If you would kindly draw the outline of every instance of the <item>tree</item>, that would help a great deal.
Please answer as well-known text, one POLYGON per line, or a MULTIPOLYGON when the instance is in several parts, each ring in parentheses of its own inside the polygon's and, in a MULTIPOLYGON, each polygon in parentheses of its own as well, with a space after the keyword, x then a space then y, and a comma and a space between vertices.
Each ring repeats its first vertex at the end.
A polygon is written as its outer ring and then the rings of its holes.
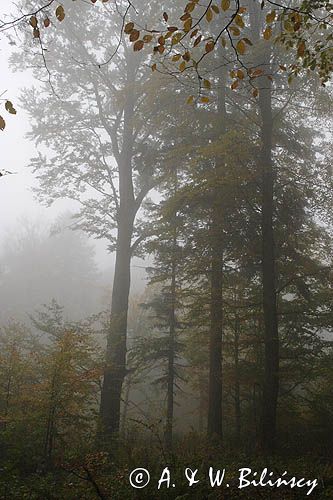
POLYGON ((117 434, 119 427, 121 391, 126 372, 126 342, 128 299, 130 287, 130 261, 143 237, 140 220, 137 216, 143 201, 148 193, 158 181, 164 143, 158 143, 155 133, 159 117, 154 103, 158 98, 160 87, 152 86, 150 73, 144 65, 144 57, 138 58, 124 42, 119 48, 116 38, 109 40, 107 33, 116 32, 122 23, 122 15, 108 16, 106 21, 96 9, 85 26, 93 28, 82 37, 81 16, 87 12, 88 7, 73 5, 70 9, 70 24, 63 23, 54 33, 57 40, 56 49, 47 51, 47 63, 55 77, 57 94, 61 94, 63 100, 53 101, 31 89, 25 96, 26 108, 45 110, 39 118, 33 110, 31 118, 33 125, 30 137, 52 149, 52 156, 41 154, 33 160, 33 166, 41 185, 37 192, 41 200, 47 203, 61 197, 73 198, 79 202, 81 209, 76 216, 76 227, 97 238, 107 238, 110 242, 110 250, 117 252, 112 294, 111 317, 107 345, 106 364, 101 401, 101 425, 107 435, 117 434), (99 66, 102 57, 107 58, 116 46, 119 52, 114 56, 112 65, 99 66), (96 25, 101 27, 99 48, 95 51, 96 25), (67 58, 58 59, 59 48, 68 54, 67 58), (148 120, 145 112, 150 107, 148 120))

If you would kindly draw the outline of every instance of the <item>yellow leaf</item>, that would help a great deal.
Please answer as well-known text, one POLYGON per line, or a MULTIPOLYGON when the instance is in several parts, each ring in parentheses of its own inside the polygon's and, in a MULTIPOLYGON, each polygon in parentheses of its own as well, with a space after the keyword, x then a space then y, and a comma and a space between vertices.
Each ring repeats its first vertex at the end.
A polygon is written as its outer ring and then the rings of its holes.
POLYGON ((181 54, 176 54, 172 57, 172 61, 175 62, 179 61, 180 57, 181 59, 181 54))
POLYGON ((193 104, 194 100, 194 96, 192 95, 190 96, 189 96, 186 102, 188 104, 193 104))
POLYGON ((35 28, 37 27, 38 21, 36 17, 37 16, 31 16, 31 17, 29 22, 32 27, 35 28))
POLYGON ((230 0, 222 0, 221 3, 221 7, 223 11, 227 11, 230 7, 230 2, 231 4, 230 0))
POLYGON ((186 62, 184 61, 182 61, 179 66, 180 73, 181 72, 183 72, 186 68, 186 62))
POLYGON ((64 20, 65 16, 65 12, 63 6, 59 5, 57 8, 55 14, 56 12, 56 16, 58 20, 59 22, 60 20, 60 22, 64 20))
POLYGON ((238 70, 237 71, 237 78, 241 80, 243 80, 245 76, 243 71, 240 69, 238 70))
POLYGON ((184 26, 184 31, 188 32, 189 31, 191 30, 192 24, 192 19, 191 17, 185 21, 184 26))
POLYGON ((180 41, 182 37, 182 34, 180 33, 175 34, 172 38, 172 40, 171 44, 174 45, 178 44, 180 41))
POLYGON ((204 97, 201 98, 201 102, 204 103, 209 103, 209 97, 204 96, 204 97))
POLYGON ((237 14, 235 18, 235 22, 239 27, 244 28, 245 25, 242 17, 238 14, 237 14))
POLYGON ((207 22, 211 22, 213 18, 213 12, 211 8, 209 8, 206 13, 206 18, 207 22))
POLYGON ((239 54, 244 55, 246 51, 246 46, 243 40, 239 40, 236 46, 236 49, 239 54))
POLYGON ((234 36, 239 36, 240 34, 240 30, 239 28, 235 26, 231 26, 230 29, 232 32, 234 36))
POLYGON ((187 4, 185 8, 185 12, 189 13, 193 11, 195 7, 196 3, 195 5, 195 2, 191 2, 187 4))
POLYGON ((203 83, 204 87, 207 89, 211 89, 211 82, 209 80, 205 79, 204 78, 203 83))
POLYGON ((265 40, 269 40, 271 38, 272 34, 272 28, 270 27, 268 27, 264 30, 263 35, 263 36, 265 40))
POLYGON ((132 22, 130 22, 125 25, 124 31, 126 34, 130 34, 131 32, 134 28, 134 23, 132 22))
POLYGON ((274 9, 273 11, 268 14, 267 13, 266 20, 266 21, 268 24, 273 23, 276 17, 276 12, 274 9))
POLYGON ((217 14, 219 14, 220 10, 219 12, 219 7, 217 5, 213 4, 211 7, 213 11, 217 14))

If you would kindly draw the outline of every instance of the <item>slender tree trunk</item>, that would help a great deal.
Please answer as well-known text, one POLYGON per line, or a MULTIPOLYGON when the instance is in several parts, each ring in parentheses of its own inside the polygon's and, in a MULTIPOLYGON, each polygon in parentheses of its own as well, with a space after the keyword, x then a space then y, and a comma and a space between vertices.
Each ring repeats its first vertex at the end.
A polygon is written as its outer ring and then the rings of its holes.
POLYGON ((132 381, 130 376, 128 376, 125 383, 125 393, 123 405, 123 411, 121 417, 120 434, 123 440, 124 438, 125 440, 126 432, 126 427, 128 411, 129 404, 129 400, 131 388, 131 383, 132 381))
POLYGON ((204 426, 205 406, 205 398, 206 392, 205 390, 206 388, 201 376, 200 374, 199 379, 199 413, 198 418, 199 416, 198 423, 199 433, 203 433, 204 431, 204 426))
MULTIPOLYGON (((272 107, 271 56, 271 46, 267 43, 265 50, 260 53, 258 64, 264 75, 258 79, 259 93, 259 108, 261 116, 261 133, 262 147, 260 163, 262 182, 262 219, 261 223, 262 235, 262 272, 263 294, 264 332, 264 350, 265 354, 264 373, 261 446, 266 453, 273 453, 276 445, 276 417, 279 386, 279 343, 276 296, 276 265, 273 221, 274 217, 274 177, 272 153, 273 120, 272 107)), ((258 41, 261 23, 260 18, 260 6, 253 0, 251 8, 251 22, 254 41, 258 41)))
POLYGON ((168 368, 167 400, 167 410, 165 434, 165 445, 167 450, 171 452, 173 444, 173 429, 174 407, 174 395, 175 373, 175 351, 176 329, 176 271, 177 267, 176 258, 176 248, 177 244, 176 233, 173 238, 173 253, 171 275, 170 300, 170 309, 169 332, 169 345, 168 368))
POLYGON ((273 195, 274 191, 274 178, 272 156, 272 129, 273 123, 271 101, 271 83, 267 78, 266 87, 260 90, 259 104, 262 118, 262 127, 261 132, 262 140, 262 246, 263 307, 264 319, 265 365, 264 370, 265 376, 263 390, 262 434, 262 442, 264 449, 268 452, 273 452, 276 444, 276 416, 279 386, 279 344, 277 315, 276 292, 274 229, 273 225, 274 205, 273 195))
POLYGON ((241 429, 241 414, 240 391, 240 387, 239 364, 239 348, 240 326, 240 320, 237 314, 235 321, 235 333, 234 352, 235 374, 235 412, 236 434, 236 440, 238 444, 240 443, 241 429))
POLYGON ((213 207, 213 213, 210 233, 212 245, 211 254, 211 286, 210 309, 210 334, 209 357, 209 382, 208 419, 207 432, 209 438, 217 437, 222 440, 222 328, 223 316, 222 293, 222 244, 220 236, 221 232, 219 206, 213 207))
MULTIPOLYGON (((210 286, 211 290, 210 305, 210 333, 209 356, 209 378, 208 401, 208 414, 207 433, 209 438, 218 437, 221 441, 222 437, 222 351, 223 317, 222 286, 223 274, 223 241, 222 232, 223 194, 220 188, 214 189, 214 194, 210 232, 211 248, 211 279, 210 286)), ((226 133, 226 102, 225 89, 226 73, 223 67, 219 81, 218 106, 218 111, 220 118, 220 127, 219 131, 221 136, 226 133)), ((215 164, 215 168, 220 167, 218 157, 215 164)))
POLYGON ((126 375, 126 346, 128 305, 130 286, 131 235, 132 236, 133 225, 130 220, 121 220, 120 218, 119 222, 115 269, 112 296, 110 327, 109 333, 107 338, 106 365, 104 371, 104 378, 101 395, 101 404, 100 411, 103 439, 107 438, 109 440, 117 436, 119 432, 120 419, 121 397, 123 383, 126 375))
MULTIPOLYGON (((119 435, 122 386, 126 375, 127 323, 130 282, 131 244, 134 222, 137 208, 134 195, 132 164, 134 137, 133 132, 134 96, 129 96, 124 107, 122 148, 118 161, 119 183, 119 203, 115 270, 112 294, 110 326, 107 339, 106 362, 101 397, 100 411, 101 423, 101 437, 108 448, 119 435)), ((129 64, 127 77, 130 84, 135 80, 134 67, 129 64)))

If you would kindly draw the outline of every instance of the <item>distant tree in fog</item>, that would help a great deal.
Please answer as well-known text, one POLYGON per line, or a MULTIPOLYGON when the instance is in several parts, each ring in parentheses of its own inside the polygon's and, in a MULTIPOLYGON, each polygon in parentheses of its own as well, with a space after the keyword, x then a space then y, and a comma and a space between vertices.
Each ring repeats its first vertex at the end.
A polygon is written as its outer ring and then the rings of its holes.
POLYGON ((12 317, 26 319, 28 314, 41 305, 55 299, 65 307, 65 312, 70 318, 77 319, 87 316, 98 309, 98 302, 102 293, 98 285, 98 274, 94 259, 94 250, 88 243, 83 233, 66 228, 68 221, 67 215, 57 219, 57 232, 44 225, 28 221, 23 221, 22 228, 19 232, 8 235, 1 253, 0 293, 1 315, 2 320, 12 317))

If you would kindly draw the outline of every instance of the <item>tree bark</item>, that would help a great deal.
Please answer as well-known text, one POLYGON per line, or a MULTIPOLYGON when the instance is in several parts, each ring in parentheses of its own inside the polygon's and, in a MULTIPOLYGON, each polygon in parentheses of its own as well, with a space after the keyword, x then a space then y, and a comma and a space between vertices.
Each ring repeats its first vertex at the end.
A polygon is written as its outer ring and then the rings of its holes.
MULTIPOLYGON (((130 287, 130 266, 132 254, 131 245, 135 215, 137 210, 134 194, 132 165, 133 145, 134 141, 133 130, 134 96, 129 96, 124 107, 123 122, 123 131, 121 155, 118 161, 119 183, 119 203, 116 254, 115 269, 112 294, 110 326, 107 339, 106 360, 100 405, 101 435, 105 444, 109 446, 114 443, 119 434, 120 420, 121 396, 123 383, 126 375, 127 327, 128 306, 130 287)), ((128 70, 128 81, 132 82, 134 78, 133 69, 129 65, 128 70)))
POLYGON ((119 434, 120 416, 121 396, 124 379, 126 375, 126 347, 128 305, 130 286, 131 239, 133 228, 133 222, 120 218, 119 222, 115 269, 112 296, 110 327, 107 339, 106 362, 104 373, 104 378, 101 395, 101 401, 100 412, 103 438, 107 438, 111 439, 119 434))
POLYGON ((265 85, 260 88, 259 104, 262 120, 261 134, 262 140, 261 170, 262 180, 262 269, 263 291, 264 335, 265 358, 264 375, 262 421, 262 447, 267 453, 272 453, 276 445, 276 417, 279 386, 279 345, 276 294, 276 273, 275 250, 273 221, 274 211, 274 179, 272 155, 272 139, 273 125, 271 95, 271 83, 266 76, 265 85))
POLYGON ((173 253, 171 275, 170 300, 169 338, 168 372, 167 395, 167 410, 165 434, 165 445, 167 450, 171 452, 173 445, 173 429, 174 407, 174 396, 175 374, 175 351, 176 329, 176 270, 177 266, 176 259, 176 248, 177 242, 176 235, 173 236, 173 253))
POLYGON ((223 316, 222 293, 222 244, 220 236, 221 232, 220 221, 220 215, 218 205, 213 208, 212 222, 210 232, 212 245, 211 254, 211 285, 210 308, 210 333, 209 356, 209 383, 208 418, 207 433, 209 438, 215 438, 222 439, 222 328, 223 316))
MULTIPOLYGON (((279 387, 279 344, 276 293, 276 266, 274 232, 274 174, 272 152, 273 147, 272 143, 273 131, 271 64, 271 45, 268 43, 260 53, 260 59, 257 66, 262 70, 262 76, 258 78, 259 96, 258 104, 261 117, 261 127, 260 132, 262 145, 260 162, 262 193, 262 217, 261 222, 262 244, 262 270, 264 330, 264 351, 265 355, 264 368, 261 447, 267 453, 273 453, 276 446, 276 417, 279 387)), ((260 31, 262 23, 261 17, 266 13, 260 13, 260 5, 253 0, 250 6, 250 12, 252 35, 253 40, 259 43, 260 39, 260 31)))
POLYGON ((239 362, 239 349, 240 327, 240 320, 237 314, 236 316, 235 323, 235 333, 234 352, 235 374, 235 413, 236 435, 236 440, 237 444, 240 444, 241 430, 241 414, 240 391, 240 385, 239 362))
MULTIPOLYGON (((213 193, 212 217, 210 230, 211 250, 210 315, 209 371, 208 410, 207 435, 209 439, 216 437, 221 441, 223 433, 222 425, 222 352, 223 318, 222 286, 223 274, 223 230, 221 226, 223 221, 223 193, 220 188, 216 188, 213 193)), ((226 75, 225 68, 223 66, 219 80, 218 105, 218 112, 220 119, 220 123, 219 132, 222 137, 226 130, 226 97, 225 93, 226 75)), ((219 167, 219 159, 217 158, 215 164, 215 170, 219 167)))

